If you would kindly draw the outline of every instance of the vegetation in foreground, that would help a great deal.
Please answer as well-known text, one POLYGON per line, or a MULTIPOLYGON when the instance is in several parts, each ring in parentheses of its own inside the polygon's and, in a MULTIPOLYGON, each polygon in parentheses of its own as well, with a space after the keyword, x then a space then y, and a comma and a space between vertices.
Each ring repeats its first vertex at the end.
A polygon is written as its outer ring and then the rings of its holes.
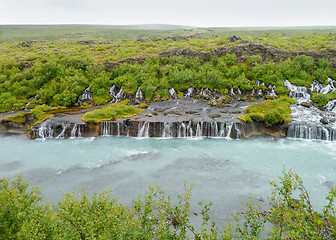
POLYGON ((19 175, 16 179, 4 178, 0 179, 0 239, 214 239, 259 239, 266 222, 271 223, 272 229, 268 234, 268 239, 336 239, 336 208, 335 204, 336 188, 332 188, 326 197, 327 203, 320 211, 316 211, 311 204, 308 191, 304 187, 301 179, 291 171, 284 171, 278 182, 271 182, 273 190, 269 200, 269 211, 261 212, 260 207, 253 204, 252 198, 245 203, 247 209, 242 215, 234 214, 236 222, 227 224, 223 229, 219 229, 208 215, 212 203, 206 204, 200 201, 201 212, 203 221, 201 229, 195 229, 190 222, 190 200, 192 187, 186 185, 184 196, 178 196, 178 202, 175 206, 170 198, 158 186, 150 187, 133 202, 132 206, 127 206, 112 197, 109 191, 98 193, 90 194, 84 190, 78 193, 66 193, 61 201, 56 205, 43 201, 41 191, 37 188, 29 186, 19 175))

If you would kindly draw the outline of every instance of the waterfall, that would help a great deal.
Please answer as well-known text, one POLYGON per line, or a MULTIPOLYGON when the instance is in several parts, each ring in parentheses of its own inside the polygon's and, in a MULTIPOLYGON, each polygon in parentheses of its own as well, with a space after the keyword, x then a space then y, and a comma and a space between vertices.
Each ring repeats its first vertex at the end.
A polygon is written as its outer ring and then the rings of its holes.
POLYGON ((255 93, 255 89, 253 87, 251 94, 252 97, 255 93))
POLYGON ((148 138, 149 136, 149 122, 141 122, 143 123, 139 123, 138 128, 138 133, 137 137, 144 138, 148 138))
POLYGON ((288 129, 287 136, 288 137, 304 139, 313 139, 322 140, 335 141, 336 139, 336 129, 330 127, 318 126, 313 126, 298 124, 291 124, 288 129))
POLYGON ((60 138, 64 138, 65 136, 65 132, 69 125, 69 123, 63 123, 62 121, 62 130, 60 134, 56 137, 57 139, 60 138))
POLYGON ((258 96, 262 96, 263 94, 262 89, 259 89, 258 92, 258 96))
POLYGON ((164 125, 162 133, 162 138, 172 138, 173 136, 173 128, 172 123, 166 122, 164 122, 164 125))
POLYGON ((196 131, 196 135, 194 136, 198 137, 202 137, 203 135, 203 122, 199 122, 198 124, 197 122, 196 131))
POLYGON ((110 86, 108 90, 109 90, 109 92, 110 96, 114 97, 116 94, 116 87, 114 84, 111 88, 110 86))
POLYGON ((330 101, 325 105, 325 109, 328 111, 332 111, 335 112, 336 110, 336 99, 330 101))
POLYGON ((310 97, 311 97, 308 91, 307 87, 303 86, 297 86, 291 83, 288 80, 284 80, 284 86, 290 91, 288 96, 297 100, 299 102, 297 103, 304 102, 310 102, 310 97))
POLYGON ((311 86, 310 90, 312 91, 316 91, 318 93, 326 94, 331 92, 336 91, 336 89, 334 85, 335 81, 329 78, 328 81, 328 85, 323 84, 319 82, 316 80, 314 80, 311 86))
POLYGON ((185 96, 186 97, 192 97, 193 95, 194 89, 195 88, 191 87, 187 90, 187 92, 185 96))
POLYGON ((123 97, 123 92, 124 94, 122 86, 119 91, 116 95, 113 100, 115 102, 120 102, 123 97))
POLYGON ((229 138, 230 138, 231 131, 233 126, 233 123, 227 123, 226 122, 225 127, 224 137, 229 138))
POLYGON ((50 125, 45 126, 45 125, 42 124, 39 128, 38 127, 37 134, 38 138, 46 139, 47 138, 52 138, 53 136, 53 131, 50 125))
POLYGON ((267 95, 270 95, 272 97, 277 97, 277 94, 275 92, 276 86, 274 85, 269 85, 268 89, 270 90, 267 92, 267 95))
POLYGON ((241 91, 238 87, 237 92, 240 96, 241 92, 241 91))
POLYGON ((81 129, 81 125, 78 125, 78 129, 77 133, 78 131, 77 135, 78 137, 82 137, 81 129))
POLYGON ((135 98, 138 99, 142 100, 143 98, 143 94, 139 86, 135 95, 135 98))
POLYGON ((193 137, 193 135, 192 122, 190 119, 187 126, 187 137, 193 137))
POLYGON ((71 131, 70 136, 71 138, 75 138, 76 136, 77 128, 77 124, 74 124, 74 125, 71 131))
POLYGON ((187 137, 187 129, 185 123, 181 122, 182 123, 178 123, 177 132, 177 137, 181 138, 182 137, 187 137))
POLYGON ((176 92, 174 88, 170 88, 172 89, 169 89, 169 97, 171 98, 175 98, 176 100, 177 96, 176 92))
POLYGON ((90 90, 89 86, 88 88, 86 88, 82 94, 80 96, 77 101, 77 102, 79 101, 83 101, 87 100, 91 101, 92 99, 92 95, 90 91, 90 90))
POLYGON ((117 135, 119 138, 120 134, 120 123, 117 123, 117 135))
POLYGON ((235 94, 233 88, 230 89, 230 94, 231 96, 235 96, 235 94))

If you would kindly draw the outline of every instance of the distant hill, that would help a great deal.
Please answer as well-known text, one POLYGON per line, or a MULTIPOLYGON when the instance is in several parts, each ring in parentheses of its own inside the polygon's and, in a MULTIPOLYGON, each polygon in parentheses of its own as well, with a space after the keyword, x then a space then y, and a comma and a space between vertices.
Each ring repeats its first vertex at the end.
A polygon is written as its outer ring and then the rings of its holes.
POLYGON ((76 39, 107 39, 111 40, 126 39, 136 39, 140 37, 144 38, 157 37, 165 37, 178 36, 193 33, 197 33, 201 36, 226 36, 233 35, 248 36, 258 36, 269 33, 270 34, 287 34, 291 35, 296 34, 329 33, 336 33, 336 26, 323 26, 301 27, 260 27, 222 28, 218 27, 214 28, 200 28, 193 26, 174 25, 164 24, 151 24, 129 25, 70 25, 0 25, 0 41, 5 42, 21 41, 42 40, 76 39))

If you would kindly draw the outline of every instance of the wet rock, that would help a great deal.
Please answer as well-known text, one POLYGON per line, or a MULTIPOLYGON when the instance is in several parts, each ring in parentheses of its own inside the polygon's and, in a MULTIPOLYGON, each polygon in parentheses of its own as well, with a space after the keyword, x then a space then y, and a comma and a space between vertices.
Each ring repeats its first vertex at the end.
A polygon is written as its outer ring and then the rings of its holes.
POLYGON ((325 117, 324 117, 319 121, 323 124, 328 124, 329 122, 327 118, 325 117))
POLYGON ((300 105, 305 107, 310 108, 312 105, 312 103, 310 102, 301 102, 300 105))

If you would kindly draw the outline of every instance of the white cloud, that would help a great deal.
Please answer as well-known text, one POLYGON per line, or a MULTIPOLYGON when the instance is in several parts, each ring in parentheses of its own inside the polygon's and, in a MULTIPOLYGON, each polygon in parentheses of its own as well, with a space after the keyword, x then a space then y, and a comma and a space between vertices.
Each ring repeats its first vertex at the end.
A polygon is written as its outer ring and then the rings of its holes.
POLYGON ((280 1, 262 0, 228 0, 192 0, 172 0, 168 1, 152 0, 125 0, 121 1, 109 0, 0 0, 0 24, 37 23, 41 24, 62 23, 118 24, 164 23, 200 26, 285 26, 312 25, 336 25, 336 19, 333 12, 336 7, 336 1, 326 0, 319 0, 319 2, 308 0, 284 0, 280 1))

